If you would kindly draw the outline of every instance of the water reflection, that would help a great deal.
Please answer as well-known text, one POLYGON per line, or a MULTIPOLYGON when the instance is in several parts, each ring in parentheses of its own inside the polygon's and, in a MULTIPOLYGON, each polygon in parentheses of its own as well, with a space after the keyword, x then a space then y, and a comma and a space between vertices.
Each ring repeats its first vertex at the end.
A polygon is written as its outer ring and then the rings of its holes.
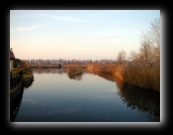
MULTIPOLYGON (((139 111, 146 112, 153 115, 152 116, 151 121, 160 121, 160 93, 149 90, 144 89, 135 87, 129 87, 128 85, 124 85, 123 82, 120 81, 116 79, 113 75, 101 72, 95 72, 92 74, 97 75, 105 79, 110 81, 115 82, 119 89, 119 92, 118 92, 123 102, 126 103, 127 107, 129 107, 132 109, 133 109, 137 108, 139 111)), ((81 70, 83 71, 79 74, 74 74, 76 73, 72 70, 74 69, 67 71, 68 70, 56 69, 39 69, 34 71, 37 73, 56 73, 60 74, 68 72, 67 73, 67 74, 70 79, 81 80, 82 80, 82 78, 83 74, 89 74, 91 73, 86 70, 81 70)))
POLYGON ((32 71, 32 73, 41 74, 45 73, 48 74, 56 74, 59 73, 57 74, 62 74, 66 72, 64 69, 60 68, 33 68, 32 71))
POLYGON ((84 74, 80 74, 70 73, 69 72, 67 73, 69 78, 72 79, 76 79, 74 80, 81 81, 82 79, 82 75, 84 74))
POLYGON ((160 121, 160 94, 157 92, 152 91, 150 90, 134 87, 129 87, 128 85, 124 85, 123 89, 119 92, 119 96, 120 95, 122 100, 128 105, 126 106, 131 108, 132 109, 136 109, 136 107, 139 111, 146 112, 153 115, 150 115, 151 122, 152 121, 160 121))
MULTIPOLYGON (((85 70, 79 71, 81 72, 75 73, 77 72, 72 70, 74 69, 70 68, 68 69, 58 68, 33 68, 32 71, 33 75, 34 73, 37 74, 63 74, 67 73, 67 74, 70 79, 74 79, 75 80, 80 81, 82 80, 82 76, 83 74, 87 74, 88 72, 85 70)), ((27 84, 28 83, 29 85, 29 82, 26 81, 26 86, 27 84)))
POLYGON ((10 122, 14 122, 19 110, 22 100, 23 96, 24 88, 27 88, 31 86, 33 82, 33 79, 31 78, 26 78, 22 80, 22 84, 21 82, 18 87, 14 90, 10 91, 10 122))
POLYGON ((11 94, 10 95, 10 120, 12 123, 15 119, 18 113, 21 103, 23 95, 24 88, 22 84, 21 85, 18 89, 17 89, 15 93, 11 94))
POLYGON ((33 83, 33 78, 24 78, 22 81, 23 86, 26 88, 30 87, 33 83))
MULTIPOLYGON (((113 76, 109 74, 103 73, 94 73, 94 75, 85 75, 86 74, 90 74, 87 70, 83 70, 82 73, 78 73, 62 69, 54 69, 33 69, 33 73, 40 74, 48 74, 46 75, 36 75, 37 85, 34 85, 33 90, 30 94, 28 91, 28 99, 25 98, 25 101, 32 103, 37 103, 37 104, 27 105, 25 102, 25 108, 31 111, 29 115, 23 117, 30 116, 27 120, 34 121, 73 121, 112 121, 154 121, 160 122, 160 94, 151 91, 138 88, 129 87, 120 82, 113 76), (80 80, 82 82, 71 81, 70 79, 80 80), (116 91, 114 86, 117 85, 119 89, 116 91), (49 74, 64 74, 62 75, 47 75, 49 74), (101 77, 109 81, 107 81, 104 81, 101 77), (94 77, 95 74, 99 77, 94 77), (139 117, 135 116, 139 114, 139 117), (147 114, 147 120, 145 119, 147 114), (41 95, 39 90, 41 90, 41 95), (115 83, 108 82, 110 81, 115 83)), ((22 95, 21 98, 15 106, 21 107, 20 106, 22 95)), ((26 111, 25 109, 22 110, 26 111)))
POLYGON ((97 75, 105 79, 116 83, 119 89, 119 95, 120 95, 123 102, 126 103, 127 107, 129 107, 132 109, 137 109, 142 112, 146 112, 151 115, 147 116, 149 117, 151 121, 160 121, 160 93, 152 91, 152 90, 143 89, 138 87, 129 87, 129 85, 126 85, 122 82, 118 80, 111 74, 109 74, 101 72, 93 72, 94 75, 97 75))
POLYGON ((113 75, 101 72, 95 72, 94 74, 104 78, 104 79, 115 82, 117 85, 119 89, 119 92, 118 92, 121 97, 122 101, 127 104, 127 107, 129 107, 132 109, 137 109, 142 112, 146 112, 152 115, 149 115, 150 120, 153 121, 160 121, 160 93, 150 90, 144 89, 137 87, 133 87, 126 84, 126 85, 122 82, 116 79, 113 75))
POLYGON ((123 82, 116 79, 114 75, 102 72, 98 72, 96 71, 92 73, 95 75, 97 75, 105 79, 110 81, 115 82, 119 89, 122 89, 123 87, 123 82))

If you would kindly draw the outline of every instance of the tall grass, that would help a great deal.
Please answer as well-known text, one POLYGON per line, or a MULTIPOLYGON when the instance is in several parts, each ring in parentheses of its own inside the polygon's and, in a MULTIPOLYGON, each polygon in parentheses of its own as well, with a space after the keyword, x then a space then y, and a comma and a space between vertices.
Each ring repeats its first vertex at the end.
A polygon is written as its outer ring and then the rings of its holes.
POLYGON ((83 72, 82 69, 82 67, 78 66, 74 65, 76 66, 72 65, 74 66, 69 66, 67 70, 68 73, 73 74, 79 74, 83 72))
POLYGON ((62 67, 66 69, 67 69, 68 74, 72 75, 73 74, 79 73, 83 73, 83 69, 87 69, 87 71, 92 72, 90 73, 96 74, 106 79, 116 81, 119 88, 122 88, 124 84, 125 83, 130 85, 137 86, 143 88, 156 90, 156 91, 160 92, 160 68, 152 67, 153 68, 136 66, 135 64, 127 65, 126 66, 122 64, 87 64, 85 65, 67 65, 62 67))
POLYGON ((87 70, 90 72, 98 75, 105 78, 106 79, 110 80, 110 79, 117 82, 118 87, 121 89, 123 86, 124 79, 122 75, 122 65, 120 64, 90 64, 88 65, 87 66, 87 70), (109 75, 109 77, 106 76, 109 75))
POLYGON ((135 65, 131 65, 126 67, 125 67, 123 72, 124 82, 125 82, 129 84, 145 88, 149 89, 153 89, 159 91, 160 91, 160 68, 152 67, 153 68, 145 67, 140 67, 135 65))
POLYGON ((122 72, 122 65, 120 64, 91 64, 87 65, 87 67, 88 71, 93 72, 101 72, 113 75, 117 78, 119 78, 119 80, 123 81, 122 72))

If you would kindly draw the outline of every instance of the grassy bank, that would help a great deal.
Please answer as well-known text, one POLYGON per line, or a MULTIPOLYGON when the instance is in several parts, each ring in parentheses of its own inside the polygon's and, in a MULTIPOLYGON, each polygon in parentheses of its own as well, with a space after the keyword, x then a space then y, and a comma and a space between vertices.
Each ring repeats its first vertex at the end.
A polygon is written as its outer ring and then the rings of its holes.
POLYGON ((160 68, 152 67, 139 67, 134 65, 130 65, 130 66, 125 67, 123 72, 124 82, 125 82, 131 85, 138 86, 143 88, 152 89, 157 91, 160 92, 160 68))
POLYGON ((122 65, 118 64, 89 64, 91 65, 87 65, 87 70, 93 73, 102 73, 100 72, 104 73, 109 74, 113 76, 118 80, 123 82, 124 80, 122 74, 122 65))
MULTIPOLYGON (((67 65, 62 65, 62 68, 66 70, 69 76, 74 76, 78 74, 82 74, 84 70, 86 70, 94 74, 98 75, 107 79, 116 81, 120 88, 122 88, 124 83, 125 83, 129 85, 135 86, 143 88, 150 89, 160 92, 160 68, 152 67, 137 66, 133 64, 128 65, 124 66, 123 64, 65 64, 67 65)), ((28 71, 24 73, 24 78, 31 77, 32 79, 32 74, 28 73, 30 71, 28 71)), ((57 69, 57 65, 47 65, 47 67, 56 67, 57 69)), ((45 67, 40 65, 38 66, 41 66, 43 68, 45 67)), ((34 65, 30 66, 31 67, 34 65)))
POLYGON ((116 81, 119 88, 121 89, 123 87, 124 79, 122 75, 122 65, 120 64, 90 64, 86 66, 87 70, 92 73, 100 76, 108 80, 115 81, 116 81))
POLYGON ((124 83, 129 84, 127 85, 135 86, 143 88, 150 89, 160 92, 160 70, 159 68, 155 68, 139 67, 132 65, 128 66, 124 66, 121 64, 89 64, 79 65, 75 64, 77 65, 63 65, 63 68, 66 69, 69 73, 70 74, 77 73, 81 73, 83 69, 87 69, 87 71, 105 78, 109 80, 111 80, 116 81, 120 89, 121 88, 122 88, 124 83))
POLYGON ((122 74, 122 65, 118 64, 69 64, 61 66, 67 71, 68 75, 72 76, 73 74, 73 76, 77 73, 82 74, 84 70, 87 70, 89 72, 104 78, 111 81, 116 81, 119 88, 122 88, 123 86, 123 82, 124 80, 122 74))
POLYGON ((71 67, 70 65, 67 69, 67 72, 70 74, 77 74, 75 75, 79 74, 82 74, 83 72, 83 68, 81 66, 73 65, 71 67))

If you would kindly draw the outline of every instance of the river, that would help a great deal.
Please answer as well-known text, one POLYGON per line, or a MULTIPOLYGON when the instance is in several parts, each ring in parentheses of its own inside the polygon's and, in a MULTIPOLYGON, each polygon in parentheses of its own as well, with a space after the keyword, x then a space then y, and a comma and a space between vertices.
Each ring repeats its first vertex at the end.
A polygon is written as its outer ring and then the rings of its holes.
POLYGON ((20 107, 16 116, 13 122, 160 122, 160 98, 159 94, 146 90, 136 89, 131 89, 127 87, 120 89, 115 81, 108 80, 106 77, 92 74, 87 72, 81 75, 73 77, 70 77, 66 72, 61 69, 32 69, 34 77, 34 81, 30 87, 24 88, 22 99, 20 102, 20 107))

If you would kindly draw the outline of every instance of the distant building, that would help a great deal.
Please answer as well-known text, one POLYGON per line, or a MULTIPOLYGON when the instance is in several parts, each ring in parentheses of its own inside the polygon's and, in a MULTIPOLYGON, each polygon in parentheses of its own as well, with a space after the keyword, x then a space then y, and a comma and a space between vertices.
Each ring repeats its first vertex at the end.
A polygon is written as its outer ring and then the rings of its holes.
POLYGON ((13 52, 11 47, 10 52, 10 71, 14 70, 13 69, 13 65, 15 57, 13 52))

